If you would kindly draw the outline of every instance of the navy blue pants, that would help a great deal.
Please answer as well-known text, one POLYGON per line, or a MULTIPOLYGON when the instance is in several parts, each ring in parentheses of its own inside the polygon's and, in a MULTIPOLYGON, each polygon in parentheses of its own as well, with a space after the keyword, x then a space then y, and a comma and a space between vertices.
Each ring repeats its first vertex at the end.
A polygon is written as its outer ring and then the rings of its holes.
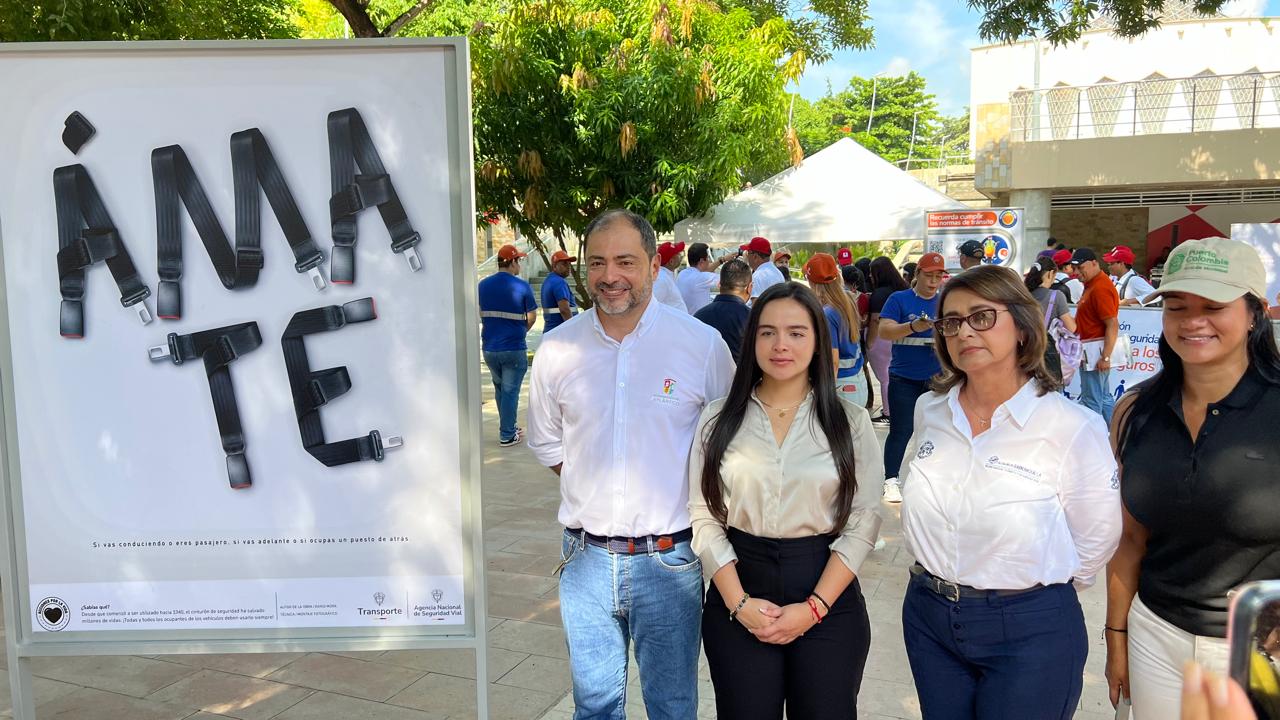
POLYGON ((900 477, 900 470, 905 450, 914 431, 914 409, 919 397, 929 391, 930 379, 919 380, 906 378, 892 373, 887 401, 890 409, 890 430, 885 442, 883 459, 886 479, 900 477))
POLYGON ((1075 589, 1069 584, 1059 584, 1011 597, 962 598, 955 603, 923 586, 920 577, 913 577, 903 604, 903 627, 906 649, 925 720, 1068 720, 1074 715, 1081 696, 1087 641, 1083 615, 1075 589))

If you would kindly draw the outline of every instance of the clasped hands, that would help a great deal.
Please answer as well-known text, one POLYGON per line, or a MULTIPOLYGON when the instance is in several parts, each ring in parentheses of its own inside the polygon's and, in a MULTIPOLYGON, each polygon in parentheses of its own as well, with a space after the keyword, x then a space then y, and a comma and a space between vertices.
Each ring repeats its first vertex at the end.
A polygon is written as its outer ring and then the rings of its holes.
MULTIPOLYGON (((759 640, 766 643, 784 645, 790 643, 813 627, 817 622, 809 605, 803 602, 780 606, 766 600, 750 597, 736 616, 736 620, 745 627, 759 640)), ((818 611, 825 617, 825 609, 819 606, 818 611)))

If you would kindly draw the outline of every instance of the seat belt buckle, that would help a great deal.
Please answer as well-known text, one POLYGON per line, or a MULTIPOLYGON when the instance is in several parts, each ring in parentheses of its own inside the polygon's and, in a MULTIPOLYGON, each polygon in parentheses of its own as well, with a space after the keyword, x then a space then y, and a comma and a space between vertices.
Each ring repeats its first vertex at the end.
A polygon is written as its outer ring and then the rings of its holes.
POLYGON ((160 280, 157 289, 157 314, 160 319, 175 320, 182 318, 181 285, 176 281, 160 280))
POLYGON ((415 247, 421 242, 420 232, 413 232, 401 238, 393 241, 391 245, 393 252, 403 255, 407 264, 412 272, 417 272, 422 268, 423 264, 420 256, 415 247))
POLYGON ((149 358, 151 362, 160 362, 166 360, 170 360, 176 365, 181 365, 184 361, 178 350, 177 345, 178 333, 169 333, 167 337, 167 344, 163 345, 153 346, 148 349, 149 358))
POLYGON ((145 301, 151 294, 149 287, 143 286, 129 295, 121 297, 121 304, 125 307, 131 307, 138 316, 140 322, 144 325, 150 324, 154 319, 145 301))
POLYGON ((411 272, 418 272, 423 266, 421 258, 415 247, 409 247, 401 253, 405 259, 408 266, 411 272))
POLYGON ((83 305, 82 301, 63 299, 61 302, 59 324, 61 336, 69 339, 82 339, 84 335, 84 324, 83 305))
POLYGON ((354 247, 334 244, 330 258, 330 280, 335 284, 353 284, 355 271, 354 247))
POLYGON ((397 449, 404 445, 402 436, 391 436, 384 438, 379 431, 374 430, 368 433, 373 445, 374 455, 373 460, 381 462, 385 456, 385 451, 397 449))
POLYGON ((139 302, 131 306, 137 315, 142 325, 148 325, 155 319, 144 301, 139 301, 139 302))
POLYGON ((237 490, 246 489, 252 487, 252 479, 248 464, 247 459, 243 453, 235 453, 226 456, 226 463, 230 487, 237 490))
POLYGON ((346 323, 353 323, 370 321, 377 318, 376 305, 372 297, 366 297, 346 303, 341 306, 346 323))
POLYGON ((318 265, 307 270, 308 275, 311 279, 315 290, 322 291, 327 288, 327 283, 318 265))

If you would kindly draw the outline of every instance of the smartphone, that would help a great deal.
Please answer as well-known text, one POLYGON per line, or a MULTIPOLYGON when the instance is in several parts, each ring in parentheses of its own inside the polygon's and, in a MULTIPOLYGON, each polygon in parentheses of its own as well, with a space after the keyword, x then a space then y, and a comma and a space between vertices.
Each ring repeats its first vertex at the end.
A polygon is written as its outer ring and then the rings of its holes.
POLYGON ((1246 692, 1260 720, 1280 720, 1280 579, 1245 584, 1235 591, 1230 602, 1228 626, 1229 661, 1229 674, 1246 692))

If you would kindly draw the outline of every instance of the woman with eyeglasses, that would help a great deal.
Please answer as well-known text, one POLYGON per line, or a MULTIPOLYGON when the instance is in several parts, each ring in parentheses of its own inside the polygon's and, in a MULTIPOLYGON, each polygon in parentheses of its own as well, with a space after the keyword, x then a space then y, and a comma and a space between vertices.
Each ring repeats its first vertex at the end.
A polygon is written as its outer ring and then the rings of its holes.
POLYGON ((1044 365, 1046 334, 1041 307, 1017 275, 997 266, 980 266, 951 277, 940 295, 935 347, 942 369, 929 391, 918 400, 901 507, 904 539, 916 560, 902 608, 905 644, 925 720, 1036 719, 1072 718, 1080 696, 1088 642, 1077 590, 1092 585, 1118 544, 1121 525, 1119 486, 1103 419, 1055 392, 1062 386, 1044 365))

